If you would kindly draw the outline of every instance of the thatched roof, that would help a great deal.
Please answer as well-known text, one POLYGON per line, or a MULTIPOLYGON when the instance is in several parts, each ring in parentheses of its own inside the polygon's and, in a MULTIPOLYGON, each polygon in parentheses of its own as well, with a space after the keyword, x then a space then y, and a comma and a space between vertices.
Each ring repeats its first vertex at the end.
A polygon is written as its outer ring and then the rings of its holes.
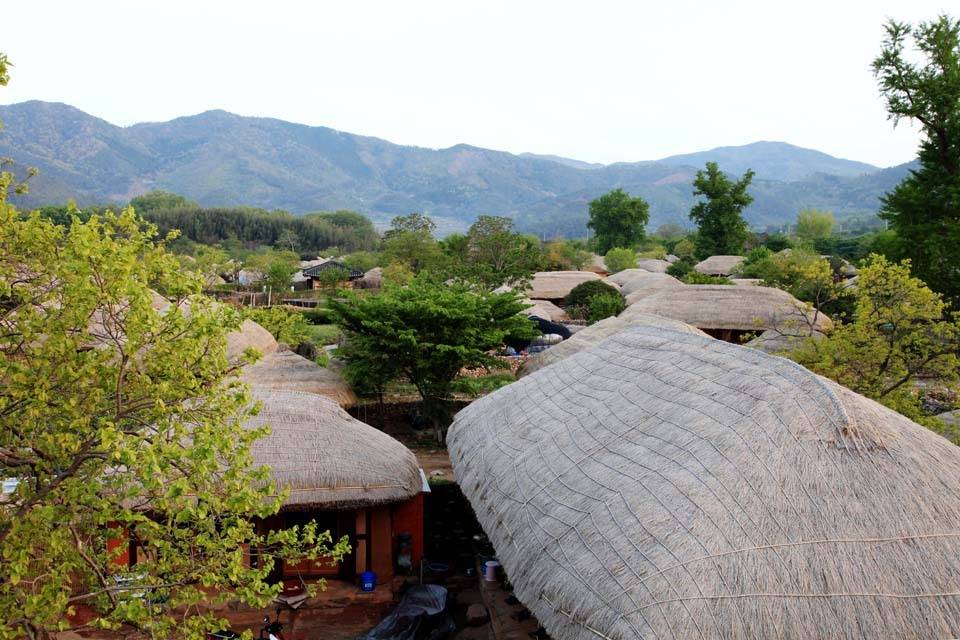
POLYGON ((398 441, 382 432, 353 418, 330 400, 310 393, 255 388, 252 395, 263 404, 261 411, 246 423, 251 428, 270 425, 271 434, 253 443, 252 450, 256 465, 270 465, 272 478, 280 487, 289 489, 290 493, 284 504, 285 508, 354 508, 404 500, 418 494, 422 485, 418 463, 413 453, 398 441))
POLYGON ((793 350, 799 347, 804 342, 809 339, 819 340, 825 338, 824 334, 816 331, 806 335, 791 335, 773 330, 767 330, 760 335, 746 343, 745 346, 761 350, 767 353, 774 354, 779 354, 793 350))
POLYGON ((565 298, 575 286, 583 282, 601 279, 596 273, 585 271, 554 271, 552 272, 539 272, 535 273, 530 286, 530 290, 526 292, 527 296, 532 299, 552 300, 565 298))
POLYGON ((522 312, 528 316, 532 315, 556 322, 563 322, 570 319, 564 310, 548 300, 538 300, 524 299, 523 303, 531 306, 522 312))
POLYGON ((726 255, 711 256, 695 265, 694 268, 698 272, 709 275, 730 275, 744 260, 744 256, 726 255))
POLYGON ((682 321, 702 329, 757 331, 777 328, 785 330, 812 322, 815 330, 828 333, 832 328, 832 321, 824 314, 814 314, 787 292, 773 288, 757 286, 699 285, 687 285, 654 293, 634 303, 625 310, 624 314, 639 312, 660 315, 682 321))
POLYGON ((632 279, 639 277, 645 277, 654 272, 652 272, 646 269, 634 268, 628 268, 613 274, 604 279, 604 281, 614 285, 622 286, 623 285, 632 279))
POLYGON ((365 273, 363 277, 357 283, 360 288, 369 289, 379 289, 382 285, 382 267, 375 267, 365 273))
POLYGON ((650 314, 633 313, 604 319, 582 329, 566 340, 529 358, 518 372, 518 377, 524 376, 595 345, 612 335, 634 326, 655 326, 706 336, 703 332, 696 328, 679 321, 650 314))
POLYGON ((640 259, 637 263, 638 268, 649 272, 660 273, 664 273, 671 263, 665 260, 655 259, 640 259))
POLYGON ((256 388, 307 392, 320 395, 332 400, 340 406, 347 408, 356 404, 357 398, 351 387, 343 379, 339 373, 329 368, 323 367, 289 350, 282 350, 274 353, 245 368, 241 379, 256 388))
POLYGON ((229 359, 234 360, 243 354, 248 347, 254 347, 264 358, 278 351, 278 343, 266 329, 254 321, 247 319, 242 322, 239 331, 233 331, 227 335, 227 355, 229 359))
POLYGON ((960 448, 910 420, 779 357, 696 335, 651 327, 635 327, 480 399, 460 412, 449 432, 448 445, 457 480, 491 540, 518 596, 555 640, 674 639, 951 638, 960 627, 960 448))
POLYGON ((621 294, 628 295, 642 291, 651 292, 664 289, 686 286, 681 281, 665 273, 640 271, 626 279, 621 286, 621 294))

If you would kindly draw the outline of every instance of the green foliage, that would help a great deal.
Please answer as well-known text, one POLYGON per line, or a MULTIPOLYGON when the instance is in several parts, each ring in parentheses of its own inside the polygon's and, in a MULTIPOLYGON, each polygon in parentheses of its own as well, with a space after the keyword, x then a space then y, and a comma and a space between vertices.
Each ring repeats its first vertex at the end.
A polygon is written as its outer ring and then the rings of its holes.
POLYGON ((186 207, 198 208, 199 205, 178 194, 163 190, 157 189, 133 198, 129 203, 141 217, 145 217, 147 213, 158 210, 186 207))
POLYGON ((886 26, 886 36, 881 53, 872 63, 890 118, 896 123, 903 118, 919 123, 923 135, 919 153, 919 168, 911 172, 902 183, 884 197, 880 216, 888 221, 897 238, 897 247, 911 262, 914 273, 953 303, 960 299, 960 278, 956 267, 960 262, 960 21, 943 15, 931 22, 922 22, 915 27, 891 20, 886 26), (915 51, 904 51, 911 40, 915 51))
POLYGON ((382 280, 384 285, 392 285, 403 286, 408 284, 414 279, 415 275, 413 271, 405 264, 398 262, 392 262, 382 269, 382 280))
POLYGON ((374 268, 383 266, 383 257, 381 254, 367 251, 361 251, 348 254, 341 257, 340 261, 352 268, 365 272, 369 271, 374 268))
POLYGON ((795 228, 795 234, 800 240, 810 242, 830 237, 832 235, 835 224, 834 216, 831 212, 814 209, 804 209, 798 213, 795 228))
POLYGON ((252 468, 251 444, 265 433, 242 426, 251 409, 251 396, 232 374, 242 361, 228 362, 225 336, 241 322, 238 313, 198 295, 202 282, 196 273, 183 272, 151 228, 129 210, 59 227, 36 214, 24 218, 5 200, 11 176, 0 174, 0 299, 3 308, 0 342, 0 477, 20 480, 12 494, 4 495, 0 526, 0 638, 45 638, 72 628, 71 611, 82 605, 93 611, 92 628, 133 627, 143 637, 200 639, 223 624, 212 611, 232 600, 264 608, 282 587, 266 582, 276 558, 342 556, 349 549, 345 540, 336 544, 314 524, 288 531, 258 535, 254 521, 275 514, 282 500, 264 468, 252 468), (137 592, 150 591, 153 608, 114 581, 116 556, 107 551, 107 539, 123 537, 125 530, 149 557, 137 563, 134 576, 137 592), (243 548, 258 549, 258 567, 248 568, 243 548), (160 311, 152 290, 163 292, 172 302, 160 311))
POLYGON ((367 250, 375 248, 379 241, 379 237, 371 220, 362 214, 347 210, 338 210, 333 212, 325 212, 305 214, 304 219, 309 220, 316 220, 322 223, 327 223, 342 231, 345 237, 351 238, 348 246, 352 249, 358 249, 367 250))
POLYGON ((157 226, 163 234, 173 230, 180 230, 185 237, 195 242, 210 245, 220 244, 227 248, 231 242, 247 249, 263 246, 276 246, 281 249, 294 238, 298 249, 302 254, 314 256, 331 247, 339 247, 348 251, 370 248, 364 235, 355 235, 353 229, 337 227, 328 220, 313 216, 298 217, 285 212, 272 212, 251 208, 201 208, 191 205, 171 208, 148 209, 142 213, 143 217, 157 226))
POLYGON ((331 300, 330 304, 347 339, 340 352, 346 363, 344 373, 350 383, 366 391, 380 392, 391 382, 403 377, 415 386, 423 401, 424 412, 434 424, 439 438, 449 422, 451 385, 462 368, 493 365, 496 361, 487 352, 501 346, 506 336, 529 338, 535 334, 533 326, 521 313, 525 307, 517 293, 497 294, 476 290, 466 285, 437 283, 421 275, 405 287, 385 286, 379 295, 362 297, 349 292, 343 301, 331 300))
POLYGON ((612 274, 630 268, 635 268, 637 264, 637 254, 633 249, 627 248, 612 248, 606 254, 604 260, 606 267, 612 274))
POLYGON ((588 323, 592 324, 600 320, 617 315, 626 308, 626 303, 621 293, 601 293, 590 297, 587 303, 588 312, 587 317, 588 323))
POLYGON ((687 234, 687 230, 681 225, 674 223, 667 223, 659 226, 656 230, 653 235, 663 240, 679 239, 687 234))
POLYGON ((764 239, 762 244, 767 248, 773 252, 777 252, 792 247, 792 243, 789 237, 783 234, 771 234, 764 239))
POLYGON ((946 314, 944 301, 919 279, 911 276, 909 260, 893 264, 884 257, 873 255, 860 269, 853 321, 839 326, 824 340, 808 341, 789 356, 799 363, 928 426, 936 424, 924 416, 912 384, 920 379, 956 390, 960 368, 960 321, 946 314))
POLYGON ((253 321, 263 326, 279 342, 295 347, 301 343, 310 339, 312 326, 308 323, 304 315, 297 311, 289 310, 279 306, 250 308, 246 307, 241 310, 242 317, 253 321))
POLYGON ((507 372, 497 372, 479 377, 471 377, 465 376, 456 378, 450 386, 453 392, 470 396, 476 398, 490 393, 506 385, 516 381, 516 377, 511 373, 507 372))
POLYGON ((342 335, 341 329, 335 324, 321 324, 317 325, 307 325, 306 330, 308 340, 318 347, 335 344, 339 341, 342 335))
POLYGON ((383 252, 386 262, 402 264, 415 274, 437 266, 442 257, 441 247, 432 235, 436 225, 430 218, 418 213, 414 213, 406 216, 398 216, 393 219, 391 228, 384 233, 383 252))
POLYGON ((645 246, 637 255, 639 259, 649 259, 662 260, 666 258, 667 254, 666 248, 661 245, 656 245, 652 246, 645 246))
POLYGON ((6 54, 0 52, 0 86, 6 86, 9 81, 9 67, 13 66, 6 54))
POLYGON ((576 241, 557 238, 548 242, 544 248, 544 257, 545 267, 550 270, 581 270, 592 261, 593 254, 576 241))
POLYGON ((384 233, 385 240, 397 234, 404 233, 425 233, 432 235, 436 229, 436 225, 431 218, 420 213, 413 213, 403 216, 395 216, 391 222, 391 228, 384 233))
POLYGON ((686 284, 694 284, 699 285, 703 284, 714 285, 733 285, 732 280, 724 276, 720 276, 703 274, 692 269, 682 276, 681 280, 686 284))
POLYGON ((609 284, 598 279, 599 280, 589 280, 581 283, 574 287, 566 297, 564 303, 568 307, 576 307, 581 306, 588 307, 590 298, 599 295, 609 295, 613 294, 620 296, 620 292, 614 287, 609 284))
POLYGON ((696 237, 697 257, 703 259, 713 255, 738 255, 742 253, 748 234, 747 222, 742 218, 742 210, 754 200, 747 191, 754 174, 750 169, 736 182, 730 180, 719 168, 716 162, 706 162, 706 169, 697 172, 694 182, 694 196, 702 196, 706 199, 698 201, 691 210, 688 217, 698 225, 698 232, 696 237))
POLYGON ((695 257, 696 247, 695 243, 688 238, 684 238, 675 244, 672 251, 673 255, 677 256, 681 260, 686 259, 691 260, 695 257))
POLYGON ((642 197, 632 197, 626 192, 618 188, 594 200, 589 203, 589 220, 587 225, 594 233, 597 253, 605 255, 612 247, 631 247, 643 240, 645 236, 645 227, 649 219, 649 205, 642 197))
POLYGON ((689 273, 694 272, 695 263, 693 258, 682 258, 671 264, 666 270, 667 274, 681 280, 686 277, 689 273))
POLYGON ((848 315, 852 311, 849 291, 843 287, 830 260, 822 258, 818 253, 810 250, 797 248, 774 253, 763 245, 750 251, 737 271, 744 277, 762 279, 762 285, 783 289, 801 301, 809 303, 816 309, 832 316, 848 315))
POLYGON ((318 271, 315 280, 319 283, 321 290, 325 291, 331 295, 341 284, 349 281, 350 275, 350 270, 343 268, 332 268, 322 269, 318 271))
POLYGON ((513 220, 507 217, 498 217, 481 215, 471 226, 466 237, 466 250, 461 262, 453 266, 453 274, 491 290, 505 284, 517 285, 529 280, 542 263, 539 242, 534 238, 513 232, 513 220))

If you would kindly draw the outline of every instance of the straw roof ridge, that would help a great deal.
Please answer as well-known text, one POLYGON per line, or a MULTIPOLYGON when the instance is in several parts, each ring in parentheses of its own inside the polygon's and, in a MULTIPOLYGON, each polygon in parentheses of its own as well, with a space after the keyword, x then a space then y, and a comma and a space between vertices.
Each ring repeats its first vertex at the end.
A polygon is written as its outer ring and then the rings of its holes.
POLYGON ((916 423, 788 360, 743 347, 662 327, 634 326, 480 399, 458 413, 447 438, 455 476, 497 551, 518 596, 556 640, 656 638, 672 639, 953 638, 960 627, 960 449, 916 423))
POLYGON ((735 255, 715 255, 707 258, 698 263, 694 266, 694 270, 707 275, 731 275, 735 270, 745 259, 743 256, 735 255))
POLYGON ((289 350, 283 349, 274 352, 242 370, 242 380, 256 388, 303 392, 320 395, 332 400, 342 407, 347 408, 357 403, 357 396, 338 372, 320 365, 289 350))
POLYGON ((260 412, 246 421, 247 428, 270 427, 272 433, 252 443, 252 451, 256 465, 268 465, 277 487, 289 490, 284 509, 343 509, 370 506, 409 499, 420 491, 422 484, 418 463, 413 453, 396 439, 352 417, 329 399, 307 392, 273 390, 253 387, 253 397, 261 403, 260 412))
POLYGON ((599 280, 600 276, 593 272, 587 271, 548 271, 546 272, 536 272, 531 281, 526 295, 532 299, 551 300, 565 298, 575 286, 587 281, 599 280))

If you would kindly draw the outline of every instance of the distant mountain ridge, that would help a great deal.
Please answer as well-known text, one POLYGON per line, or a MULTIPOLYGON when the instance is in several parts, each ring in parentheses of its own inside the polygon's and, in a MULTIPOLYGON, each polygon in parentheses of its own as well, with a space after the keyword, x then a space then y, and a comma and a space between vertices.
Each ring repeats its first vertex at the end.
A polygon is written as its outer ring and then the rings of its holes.
POLYGON ((881 196, 907 174, 908 165, 881 170, 876 167, 779 142, 761 142, 640 162, 603 165, 554 156, 509 153, 462 144, 441 150, 397 145, 384 140, 269 118, 243 117, 223 111, 210 111, 165 122, 119 127, 64 104, 33 101, 0 107, 0 155, 41 169, 22 205, 27 206, 76 199, 79 203, 122 202, 156 187, 178 192, 205 205, 245 205, 302 212, 343 208, 361 211, 381 221, 417 210, 437 218, 446 230, 465 228, 479 214, 512 215, 521 229, 547 236, 557 234, 582 235, 585 231, 587 201, 618 186, 651 202, 651 227, 667 222, 685 222, 692 202, 691 180, 707 160, 717 160, 723 170, 738 174, 751 167, 757 173, 751 192, 757 199, 745 214, 754 227, 776 226, 793 219, 800 208, 814 206, 830 209, 840 216, 875 213, 881 196))

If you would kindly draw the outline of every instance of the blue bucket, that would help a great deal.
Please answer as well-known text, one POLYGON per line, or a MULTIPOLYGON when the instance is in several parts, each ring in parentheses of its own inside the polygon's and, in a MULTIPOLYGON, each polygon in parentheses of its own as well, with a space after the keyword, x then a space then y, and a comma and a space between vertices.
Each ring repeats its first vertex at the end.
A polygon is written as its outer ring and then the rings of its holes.
POLYGON ((375 572, 371 571, 365 571, 360 574, 360 589, 365 592, 370 592, 374 591, 377 583, 377 577, 375 572))

